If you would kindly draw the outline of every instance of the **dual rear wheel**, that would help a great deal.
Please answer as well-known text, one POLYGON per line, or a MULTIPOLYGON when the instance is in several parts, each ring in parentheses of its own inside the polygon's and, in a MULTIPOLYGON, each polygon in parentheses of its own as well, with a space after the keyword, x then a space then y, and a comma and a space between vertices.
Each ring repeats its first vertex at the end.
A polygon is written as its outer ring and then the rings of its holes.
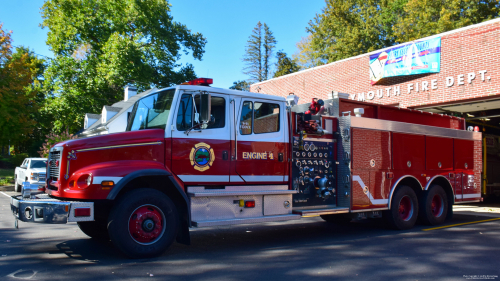
POLYGON ((400 186, 395 193, 391 203, 391 209, 385 212, 385 217, 390 227, 396 229, 403 230, 412 228, 418 219, 424 224, 431 225, 438 225, 444 222, 448 215, 448 201, 446 193, 442 187, 438 185, 432 185, 427 192, 423 193, 419 201, 413 189, 408 186, 400 186))

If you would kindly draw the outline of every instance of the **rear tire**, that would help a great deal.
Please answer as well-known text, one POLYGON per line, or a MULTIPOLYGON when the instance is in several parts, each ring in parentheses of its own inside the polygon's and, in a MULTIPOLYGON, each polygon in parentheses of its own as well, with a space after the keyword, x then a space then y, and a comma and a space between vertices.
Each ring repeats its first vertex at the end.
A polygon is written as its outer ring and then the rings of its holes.
POLYGON ((394 229, 401 230, 411 229, 415 224, 418 214, 418 200, 416 195, 414 191, 408 186, 400 186, 396 191, 392 199, 391 205, 391 209, 383 213, 390 227, 394 229))
POLYGON ((143 258, 154 257, 160 255, 172 245, 177 235, 179 227, 179 217, 175 206, 171 199, 163 193, 157 190, 146 188, 142 188, 127 192, 116 204, 111 211, 108 221, 108 230, 111 240, 116 247, 126 255, 131 258, 143 258))
POLYGON ((447 219, 449 209, 449 205, 446 193, 442 187, 438 185, 433 185, 422 197, 420 204, 420 211, 419 216, 422 222, 423 223, 429 225, 438 225, 443 223, 447 219))
POLYGON ((81 231, 93 239, 100 240, 108 240, 110 239, 107 228, 107 221, 105 220, 95 220, 97 221, 79 222, 77 223, 81 231))
POLYGON ((352 220, 352 218, 348 215, 350 214, 332 214, 330 215, 320 215, 320 217, 324 220, 329 223, 333 223, 341 225, 345 225, 349 224, 352 220))

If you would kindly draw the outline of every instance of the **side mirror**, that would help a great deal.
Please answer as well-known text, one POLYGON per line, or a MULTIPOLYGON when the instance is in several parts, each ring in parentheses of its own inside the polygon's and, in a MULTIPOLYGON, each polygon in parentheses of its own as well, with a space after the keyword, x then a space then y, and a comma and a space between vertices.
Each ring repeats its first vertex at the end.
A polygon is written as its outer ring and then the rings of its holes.
POLYGON ((210 94, 206 92, 202 92, 200 98, 200 116, 199 121, 202 123, 208 123, 211 119, 211 96, 210 94))

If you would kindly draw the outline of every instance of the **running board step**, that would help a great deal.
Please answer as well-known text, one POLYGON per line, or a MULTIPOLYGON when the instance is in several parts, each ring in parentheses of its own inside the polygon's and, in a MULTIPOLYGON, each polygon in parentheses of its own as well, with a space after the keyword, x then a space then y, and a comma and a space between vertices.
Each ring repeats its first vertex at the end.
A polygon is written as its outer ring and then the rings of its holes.
POLYGON ((311 209, 293 210, 292 214, 297 214, 303 216, 312 216, 325 215, 334 214, 349 213, 349 208, 341 207, 337 208, 323 209, 311 209))
POLYGON ((242 218, 231 219, 219 220, 210 220, 204 221, 192 222, 193 226, 200 227, 220 226, 227 225, 250 224, 254 223, 269 222, 283 221, 300 219, 301 217, 300 215, 292 214, 287 215, 265 216, 264 217, 242 218))

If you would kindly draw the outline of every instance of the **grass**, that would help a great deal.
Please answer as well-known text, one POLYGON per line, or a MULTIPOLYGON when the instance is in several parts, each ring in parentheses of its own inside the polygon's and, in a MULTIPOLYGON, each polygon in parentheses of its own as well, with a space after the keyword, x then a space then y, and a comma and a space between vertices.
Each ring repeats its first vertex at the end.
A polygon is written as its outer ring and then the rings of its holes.
POLYGON ((0 186, 3 185, 13 185, 14 183, 14 175, 15 169, 0 169, 0 186))
POLYGON ((14 177, 15 169, 0 169, 0 177, 14 177))

